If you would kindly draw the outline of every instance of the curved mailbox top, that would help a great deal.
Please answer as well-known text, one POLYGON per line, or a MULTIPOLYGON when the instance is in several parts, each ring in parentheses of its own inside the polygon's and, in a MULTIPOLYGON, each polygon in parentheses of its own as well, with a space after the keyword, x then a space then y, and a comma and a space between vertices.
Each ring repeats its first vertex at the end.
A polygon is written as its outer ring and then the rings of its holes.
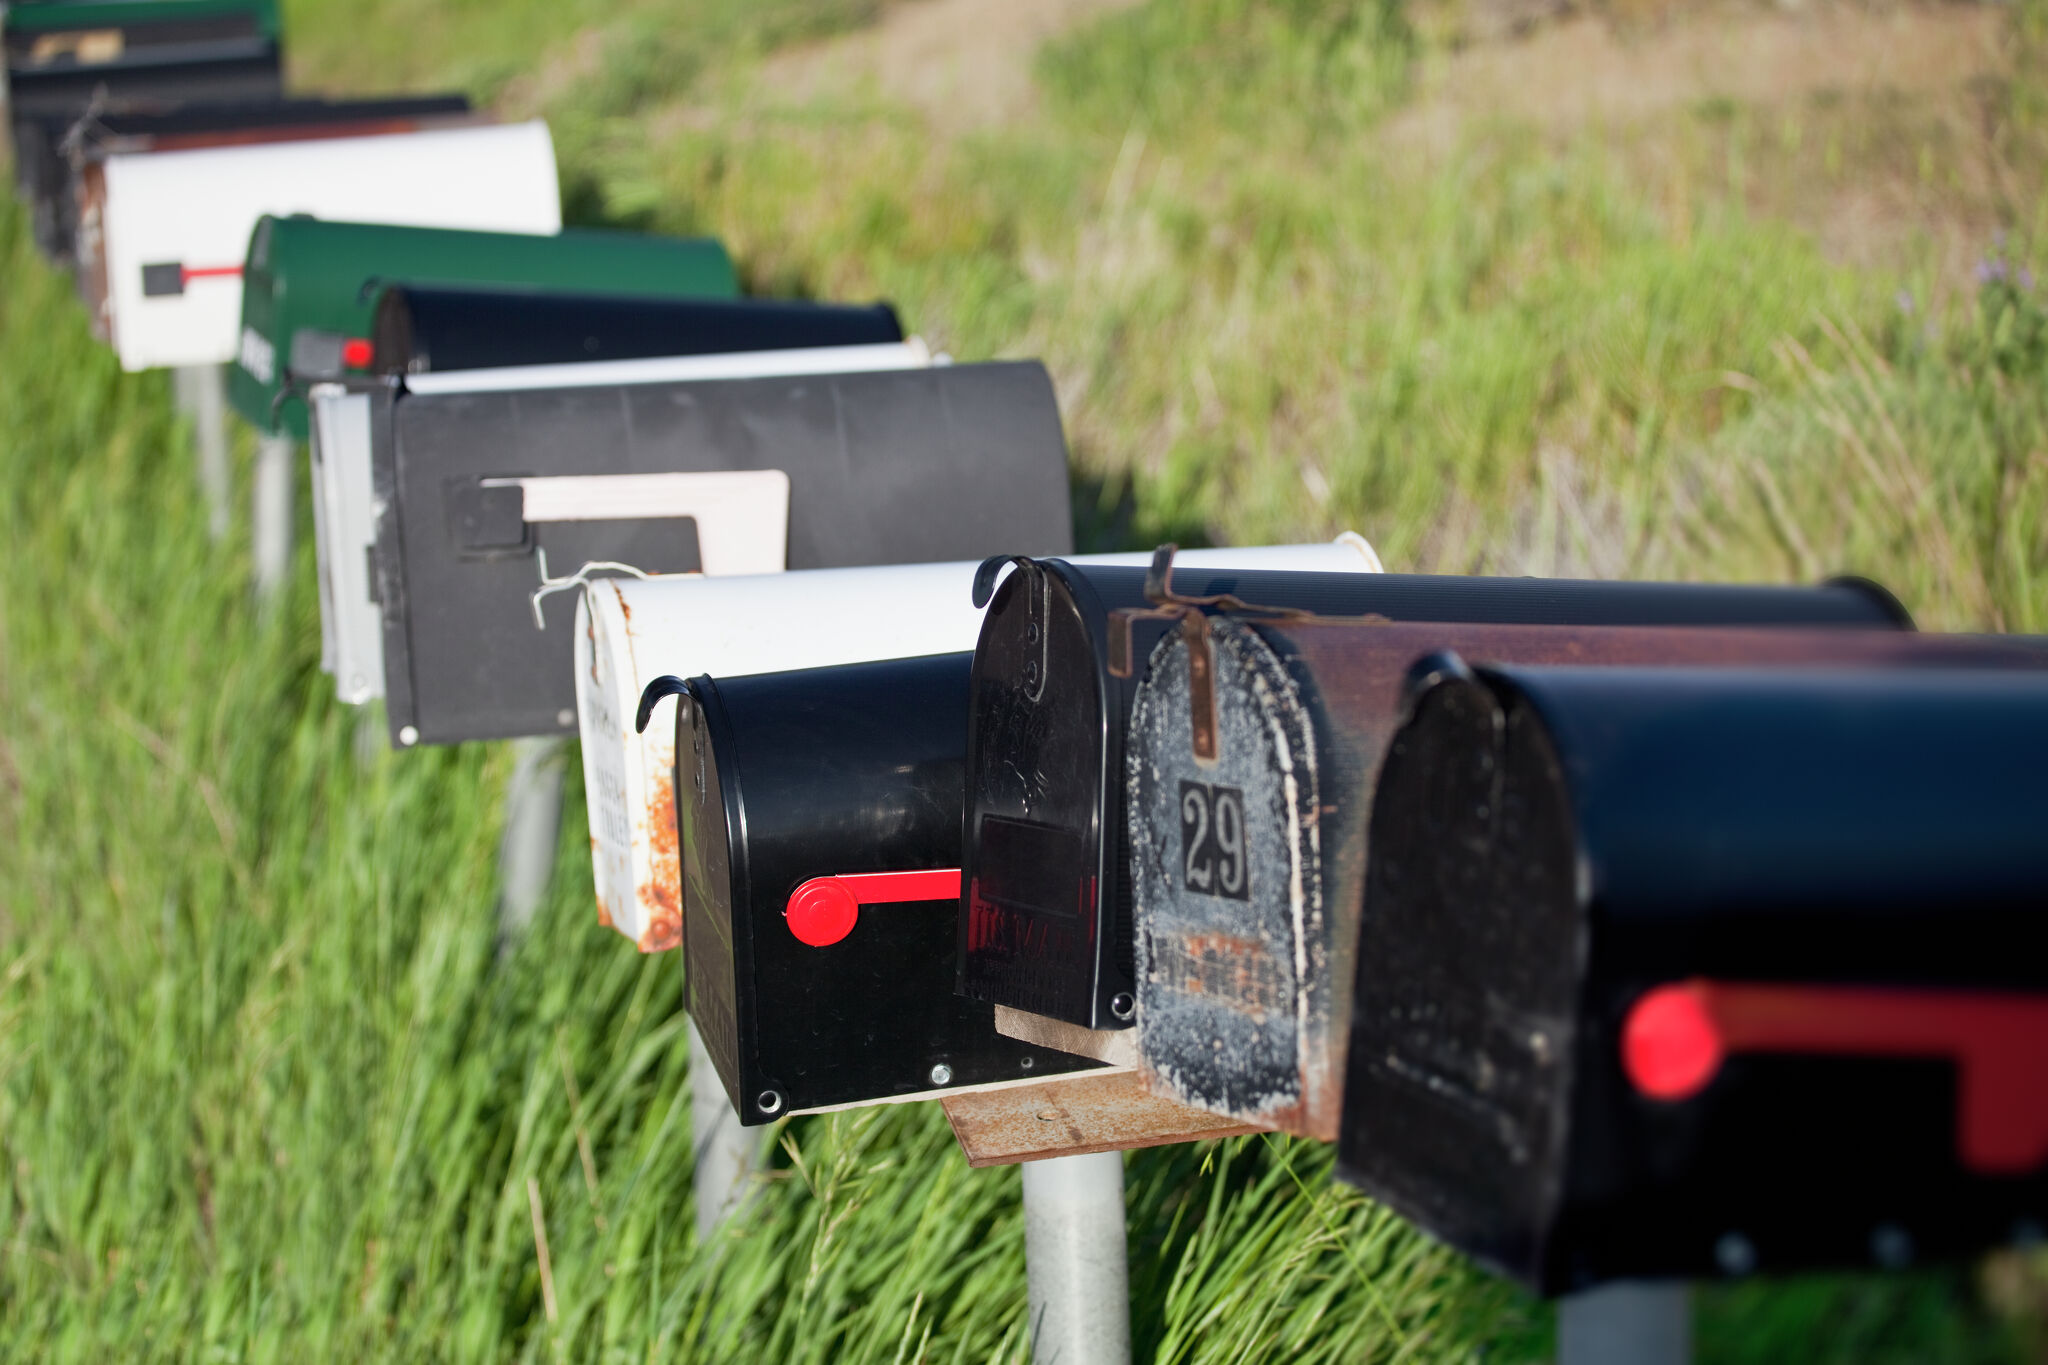
POLYGON ((242 303, 242 276, 253 233, 260 219, 301 213, 346 220, 385 220, 410 226, 553 234, 561 227, 553 147, 544 122, 522 124, 455 128, 317 141, 114 155, 95 169, 104 200, 81 210, 102 215, 101 248, 86 260, 88 241, 81 241, 81 280, 126 369, 229 362, 237 354, 242 303))
POLYGON ((258 98, 282 93, 278 6, 272 0, 74 0, 70 3, 16 3, 7 9, 0 44, 4 45, 11 119, 80 110, 97 100, 141 97, 161 99, 258 98))
POLYGON ((731 298, 738 294, 738 280, 727 250, 713 238, 680 239, 611 231, 569 230, 551 234, 463 231, 301 218, 265 218, 250 237, 237 361, 230 373, 230 398, 247 418, 267 427, 273 414, 297 434, 305 425, 304 404, 290 400, 275 408, 297 334, 307 332, 367 342, 374 322, 375 282, 386 280, 464 284, 518 284, 575 290, 634 293, 657 297, 731 298))
MULTIPOLYGON (((674 727, 658 718, 636 734, 636 710, 647 684, 660 677, 732 677, 970 650, 980 631, 983 611, 971 599, 978 561, 949 561, 717 578, 688 576, 602 578, 585 588, 574 624, 575 683, 599 916, 646 952, 675 947, 679 934, 672 764, 674 727)), ((1345 545, 1194 550, 1180 557, 1190 567, 1308 562, 1358 552, 1345 545)), ((1143 568, 1149 554, 1074 556, 1072 563, 1143 568)))
POLYGON ((2048 679, 2031 672, 1939 669, 1836 671, 1468 668, 1453 656, 1430 663, 1378 779, 1339 1156, 1351 1177, 1451 1242, 1549 1291, 1616 1276, 1683 1275, 1960 1255, 1998 1244, 2048 1205, 2048 962, 2038 950, 2047 892, 2048 679))
POLYGON ((862 306, 765 299, 718 299, 562 291, 528 285, 494 288, 396 284, 379 288, 371 332, 370 370, 404 375, 665 357, 901 343, 905 337, 894 309, 883 303, 862 306))

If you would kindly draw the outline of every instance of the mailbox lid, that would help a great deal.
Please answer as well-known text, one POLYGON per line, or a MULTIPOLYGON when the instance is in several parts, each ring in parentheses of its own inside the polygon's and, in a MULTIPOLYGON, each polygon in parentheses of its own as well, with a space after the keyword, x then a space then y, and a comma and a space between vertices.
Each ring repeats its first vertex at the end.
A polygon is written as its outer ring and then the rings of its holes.
POLYGON ((694 355, 901 343, 905 337, 894 309, 887 304, 845 305, 786 300, 664 298, 643 294, 568 292, 527 286, 482 288, 392 284, 379 289, 371 331, 377 371, 407 374, 694 355))
POLYGON ((784 918, 793 891, 816 877, 958 869, 968 653, 693 682, 677 739, 684 844, 693 867, 684 885, 690 1005, 745 1123, 762 1123, 778 1115, 933 1096, 994 1085, 1026 1084, 1099 1064, 1004 1037, 995 1028, 992 1006, 956 997, 951 988, 956 897, 863 906, 846 936, 822 947, 799 941, 784 918), (703 884, 701 854, 724 839, 730 891, 703 884), (737 1038, 712 1041, 727 1015, 700 996, 729 994, 737 1038), (722 803, 712 804, 700 760, 700 734, 708 741, 722 803), (730 914, 730 963, 719 934, 730 914))
POLYGON ((378 537, 388 708, 395 735, 410 725, 425 743, 560 732, 575 726, 569 595, 548 598, 549 629, 535 631, 528 598, 539 585, 536 549, 548 549, 551 574, 573 574, 585 561, 620 561, 652 573, 694 569, 689 523, 647 521, 578 522, 571 534, 543 526, 524 549, 467 555, 450 540, 449 501, 485 477, 781 470, 789 479, 788 568, 811 568, 953 560, 1019 544, 1070 545, 1064 440, 1049 379, 1034 361, 891 371, 565 389, 403 395, 394 402, 390 429, 378 433, 377 477, 388 507, 378 537))
POLYGON ((1551 626, 1313 620, 1280 622, 1219 617, 1213 622, 1218 755, 1206 762, 1192 751, 1187 639, 1177 632, 1161 639, 1137 693, 1127 771, 1137 931, 1138 1049, 1166 1095, 1224 1114, 1329 1141, 1337 1136, 1373 789, 1386 746, 1404 714, 1407 672, 1413 660, 1442 649, 1499 662, 1697 667, 1797 666, 2048 667, 2043 640, 1925 635, 1905 631, 1774 628, 1551 626), (1213 880, 1242 870, 1227 854, 1255 847, 1265 852, 1230 889, 1213 880), (1222 815, 1230 821, 1230 850, 1220 846, 1221 827, 1198 828, 1222 815), (1237 1033, 1243 1045, 1211 1045, 1237 1033))
POLYGON ((561 225, 552 145, 544 122, 522 124, 444 129, 313 142, 114 155, 100 166, 105 188, 103 256, 107 311, 113 341, 126 369, 227 362, 236 355, 242 299, 241 277, 253 230, 261 217, 306 213, 336 218, 386 219, 416 226, 553 234, 561 225))
MULTIPOLYGON (((295 333, 304 329, 368 339, 374 322, 374 280, 399 280, 448 284, 506 284, 663 297, 732 298, 739 293, 735 268, 722 243, 710 238, 670 238, 626 232, 578 229, 550 233, 478 231, 300 217, 265 216, 248 239, 237 363, 230 369, 230 399, 245 418, 267 429, 295 333)), ((295 434, 304 434, 304 406, 288 399, 279 415, 295 434)))
POLYGON ((1471 675, 1452 663, 1427 680, 1391 748, 1377 788, 1340 1157, 1347 1175, 1448 1240, 1549 1292, 1616 1277, 1863 1264, 1962 1254, 2000 1243, 2048 1206, 2048 1135, 2038 1133, 2031 1156, 1994 1172, 1971 1162, 1971 1115, 1951 1057, 1877 1042, 1822 1053, 1800 1044, 1729 1050, 1698 1092, 1667 1102, 1638 1091, 1622 1062, 1628 1008, 1672 979, 1729 982, 1782 997, 1772 1008, 1854 1018, 1860 992, 1877 992, 1893 1018, 1931 997, 1960 1012, 2031 1000, 2031 1023, 1999 1030, 2036 1059, 2019 1087, 2034 1097, 2048 1056, 2048 968, 2035 948, 2048 880, 2039 774, 2048 754, 2048 681, 2035 674, 1973 670, 1486 669, 1471 675))

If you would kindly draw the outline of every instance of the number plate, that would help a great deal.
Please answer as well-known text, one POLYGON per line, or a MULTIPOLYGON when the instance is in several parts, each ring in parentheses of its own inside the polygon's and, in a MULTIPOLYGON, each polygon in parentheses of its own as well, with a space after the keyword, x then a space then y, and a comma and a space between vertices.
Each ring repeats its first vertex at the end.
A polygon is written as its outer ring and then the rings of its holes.
POLYGON ((1250 878, 1245 853, 1245 811, 1243 793, 1237 788, 1183 780, 1180 784, 1180 807, 1185 886, 1191 892, 1240 900, 1248 899, 1250 878))

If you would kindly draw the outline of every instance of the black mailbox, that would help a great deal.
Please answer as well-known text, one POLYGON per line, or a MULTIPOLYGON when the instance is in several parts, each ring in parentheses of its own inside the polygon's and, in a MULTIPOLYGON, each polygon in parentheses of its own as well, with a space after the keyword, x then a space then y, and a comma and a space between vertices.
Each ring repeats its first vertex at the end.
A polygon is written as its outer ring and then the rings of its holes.
POLYGON ((575 729, 572 628, 577 593, 537 596, 545 577, 563 588, 588 564, 643 572, 748 572, 972 559, 996 545, 1022 543, 1061 553, 1071 546, 1065 446, 1050 379, 1035 361, 772 378, 418 391, 394 381, 371 392, 366 420, 376 527, 372 553, 388 723, 398 745, 565 733, 575 729))
MULTIPOLYGON (((742 1122, 756 1124, 790 1113, 922 1097, 1034 1080, 1097 1065, 999 1035, 991 1006, 952 993, 953 949, 959 899, 963 760, 970 655, 965 653, 726 679, 696 678, 677 704, 676 779, 688 1006, 742 1122)), ((640 714, 682 683, 664 678, 650 687, 640 714)))
POLYGON ((862 306, 765 299, 725 300, 575 293, 538 289, 387 285, 381 289, 374 313, 372 367, 382 373, 408 374, 719 353, 736 353, 897 343, 905 338, 894 308, 882 303, 862 306))
POLYGON ((960 990, 975 998, 1093 1028, 1129 1027, 1136 1011, 1132 868, 1126 813, 1126 734, 1143 662, 1183 609, 1170 599, 1213 599, 1226 594, 1276 615, 1307 613, 1420 621, 1622 624, 1697 622, 1896 624, 1902 613, 1888 594, 1864 584, 1806 590, 1371 574, 1301 574, 1181 569, 1165 582, 1170 556, 1146 571, 1040 562, 1008 577, 995 592, 977 647, 968 760, 968 888, 963 904, 960 990), (1112 636, 1124 658, 1112 668, 1112 636))
POLYGON ((1408 719, 1393 739, 1376 791, 1339 1155, 1348 1177, 1439 1236, 1546 1293, 1618 1277, 1907 1263, 2039 1235, 2048 1213, 2048 791, 2048 684, 2037 674, 1965 670, 1725 671, 1466 667, 1444 654, 1418 666, 1408 719))

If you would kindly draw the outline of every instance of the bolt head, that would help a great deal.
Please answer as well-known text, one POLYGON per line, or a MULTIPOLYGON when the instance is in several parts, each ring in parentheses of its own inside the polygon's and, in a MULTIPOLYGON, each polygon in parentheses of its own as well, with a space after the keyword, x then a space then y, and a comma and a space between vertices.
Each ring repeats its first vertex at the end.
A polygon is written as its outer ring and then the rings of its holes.
POLYGON ((933 1066, 930 1072, 930 1080, 933 1085, 939 1087, 947 1086, 952 1082, 953 1074, 951 1067, 943 1062, 933 1066))

